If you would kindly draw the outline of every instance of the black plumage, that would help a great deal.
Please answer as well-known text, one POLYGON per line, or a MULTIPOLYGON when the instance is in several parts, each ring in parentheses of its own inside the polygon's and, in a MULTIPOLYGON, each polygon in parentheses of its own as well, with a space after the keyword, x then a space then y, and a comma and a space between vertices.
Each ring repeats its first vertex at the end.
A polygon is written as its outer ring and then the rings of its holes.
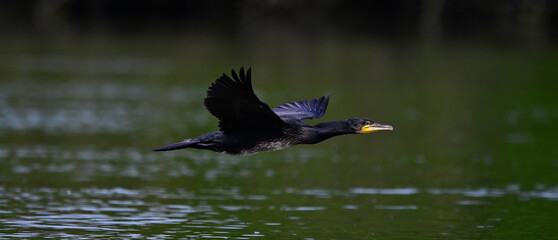
POLYGON ((246 71, 241 67, 238 76, 233 69, 231 73, 232 78, 224 74, 209 87, 204 101, 204 105, 210 113, 219 119, 219 131, 204 134, 184 141, 153 149, 155 151, 165 151, 186 148, 206 149, 223 153, 244 155, 267 151, 272 151, 299 144, 314 144, 338 135, 357 133, 368 133, 383 130, 392 130, 391 125, 383 125, 366 118, 355 118, 338 121, 322 123, 312 126, 301 120, 319 118, 324 115, 329 102, 329 95, 316 99, 285 103, 272 109, 255 95, 251 81, 251 68, 246 71))

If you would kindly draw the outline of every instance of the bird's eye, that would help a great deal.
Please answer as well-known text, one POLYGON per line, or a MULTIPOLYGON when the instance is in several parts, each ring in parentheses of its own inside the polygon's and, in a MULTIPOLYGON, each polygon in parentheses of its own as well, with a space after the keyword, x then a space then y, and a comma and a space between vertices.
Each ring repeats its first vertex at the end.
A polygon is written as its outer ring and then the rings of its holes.
POLYGON ((365 121, 364 125, 370 125, 372 123, 369 121, 365 121))

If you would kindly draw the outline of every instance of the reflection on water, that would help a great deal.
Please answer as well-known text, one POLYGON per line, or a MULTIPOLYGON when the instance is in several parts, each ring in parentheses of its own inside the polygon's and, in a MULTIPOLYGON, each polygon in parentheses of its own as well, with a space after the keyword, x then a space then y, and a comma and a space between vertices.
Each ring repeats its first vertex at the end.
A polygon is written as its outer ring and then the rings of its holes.
MULTIPOLYGON (((286 84, 299 84, 285 91, 284 80, 309 73, 290 67, 291 71, 260 67, 257 91, 272 105, 331 90, 334 99, 324 120, 335 120, 362 114, 399 127, 394 133, 368 136, 344 136, 316 145, 295 147, 281 151, 245 157, 227 156, 199 150, 153 153, 150 148, 216 129, 216 121, 203 109, 202 100, 208 83, 227 69, 218 66, 214 77, 202 80, 180 71, 194 60, 176 66, 177 59, 119 56, 23 55, 1 56, 0 60, 10 64, 0 66, 0 152, 0 238, 57 238, 248 239, 357 239, 510 238, 516 231, 546 233, 555 231, 558 197, 556 141, 551 134, 558 116, 555 98, 542 98, 545 89, 517 83, 498 95, 482 74, 510 68, 490 61, 477 65, 461 59, 452 59, 465 66, 450 66, 457 73, 418 70, 406 63, 390 65, 400 61, 366 47, 336 46, 352 54, 328 59, 351 64, 351 71, 334 72, 327 63, 312 63, 322 86, 313 81, 286 80, 286 84), (369 62, 352 56, 385 60, 382 66, 358 65, 369 62), (382 88, 370 95, 370 90, 354 91, 362 85, 382 88), (363 78, 372 74, 380 80, 363 78)), ((443 69, 447 61, 444 54, 442 59, 425 61, 425 69, 443 69)), ((502 72, 498 79, 508 76, 507 70, 502 72)))
POLYGON ((169 64, 168 60, 125 56, 111 56, 101 57, 99 56, 93 57, 53 55, 40 56, 26 55, 21 55, 14 58, 16 63, 18 70, 25 73, 34 72, 57 73, 77 73, 86 74, 90 73, 105 74, 153 74, 162 75, 169 72, 169 64))
MULTIPOLYGON (((254 222, 235 216, 235 211, 254 214, 289 215, 288 219, 309 225, 299 217, 291 216, 289 212, 311 212, 316 211, 335 212, 341 210, 355 211, 367 207, 356 205, 330 206, 297 206, 285 205, 275 206, 279 199, 290 197, 284 195, 304 195, 322 199, 325 193, 334 198, 352 199, 364 195, 372 199, 375 195, 398 196, 427 194, 426 198, 442 200, 457 194, 459 200, 455 201, 454 208, 458 209, 474 205, 481 206, 492 204, 494 198, 512 196, 523 201, 535 198, 558 200, 558 188, 546 188, 530 191, 522 191, 516 184, 502 189, 427 189, 407 188, 385 189, 357 188, 345 190, 303 189, 274 189, 272 195, 243 195, 239 189, 201 189, 195 192, 184 189, 149 188, 137 189, 113 188, 108 189, 98 188, 84 188, 76 190, 60 188, 39 188, 30 190, 19 188, 0 188, 0 205, 7 209, 0 212, 3 217, 2 224, 8 232, 2 233, 0 237, 72 237, 85 236, 93 238, 106 237, 147 237, 140 232, 143 227, 160 225, 167 229, 159 234, 171 236, 206 237, 212 238, 227 237, 254 237, 265 236, 264 232, 281 232, 282 222, 266 222, 267 217, 262 217, 263 222, 254 222), (70 233, 49 232, 51 230, 83 230, 86 234, 74 235, 70 233), (260 233, 247 230, 252 223, 266 227, 260 233), (244 202, 251 205, 235 205, 230 202, 244 202), (191 204, 180 204, 175 202, 191 202, 191 204), (39 234, 35 233, 40 229, 45 232, 39 234)), ((387 205, 378 203, 372 205, 376 210, 415 211, 430 206, 417 204, 407 205, 387 205)), ((497 217, 488 221, 501 221, 497 217)), ((479 228, 491 227, 478 225, 479 228)))
MULTIPOLYGON (((67 83, 61 84, 40 82, 32 85, 12 83, 0 83, 0 89, 10 89, 0 96, 0 131, 5 130, 21 131, 28 130, 41 130, 51 134, 69 133, 122 132, 126 133, 137 130, 137 123, 145 116, 150 114, 151 109, 136 104, 135 99, 150 98, 150 94, 161 94, 162 89, 155 89, 148 92, 144 89, 131 84, 112 84, 110 79, 106 79, 98 83, 67 83), (19 98, 28 94, 29 98, 19 98)), ((203 95, 203 90, 178 88, 164 94, 166 98, 157 101, 167 101, 167 104, 188 104, 192 102, 200 102, 203 95)), ((208 120, 200 117, 191 119, 193 124, 208 120)))
MULTIPOLYGON (((9 217, 3 222, 6 226, 19 228, 32 233, 38 229, 75 230, 84 230, 91 233, 85 235, 92 238, 104 237, 130 237, 134 236, 141 237, 141 234, 135 233, 142 227, 159 224, 167 226, 169 230, 161 233, 175 235, 179 233, 185 233, 192 237, 198 237, 205 236, 218 237, 220 234, 200 234, 197 229, 207 229, 213 231, 219 231, 223 235, 228 236, 233 235, 246 236, 245 231, 237 231, 245 228, 247 224, 227 215, 226 212, 252 209, 248 206, 229 206, 225 205, 213 206, 206 203, 201 203, 196 205, 166 204, 150 201, 153 197, 163 199, 167 201, 175 199, 222 200, 241 197, 233 191, 215 191, 214 195, 205 195, 197 196, 193 193, 181 190, 173 192, 158 188, 139 190, 135 190, 119 188, 106 189, 90 188, 74 191, 67 189, 40 188, 29 192, 17 189, 3 189, 1 198, 8 200, 3 205, 17 205, 11 202, 26 202, 23 206, 2 213, 5 217, 17 213, 17 217, 9 217), (48 203, 44 205, 44 199, 48 199, 48 203)), ((52 237, 63 237, 53 233, 52 237)), ((20 237, 24 237, 23 233, 18 233, 20 237)), ((73 237, 70 233, 64 237, 73 237)), ((10 236, 10 233, 2 237, 10 236)))

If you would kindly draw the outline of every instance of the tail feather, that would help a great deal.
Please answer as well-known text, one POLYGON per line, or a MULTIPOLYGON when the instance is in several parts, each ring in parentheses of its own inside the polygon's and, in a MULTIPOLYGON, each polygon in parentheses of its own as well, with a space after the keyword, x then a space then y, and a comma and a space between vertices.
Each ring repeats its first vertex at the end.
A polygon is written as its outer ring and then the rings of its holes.
POLYGON ((169 151, 179 149, 186 148, 190 147, 196 143, 197 142, 190 140, 192 139, 186 139, 186 140, 161 147, 153 149, 151 150, 154 151, 169 151))

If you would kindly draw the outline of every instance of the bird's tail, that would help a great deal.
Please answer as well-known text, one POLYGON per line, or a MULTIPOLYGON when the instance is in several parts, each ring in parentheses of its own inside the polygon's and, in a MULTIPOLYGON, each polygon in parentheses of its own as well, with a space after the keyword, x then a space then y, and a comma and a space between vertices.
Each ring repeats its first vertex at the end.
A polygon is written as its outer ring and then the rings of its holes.
POLYGON ((186 139, 186 140, 168 145, 161 147, 153 149, 151 150, 156 151, 168 151, 185 148, 192 147, 198 142, 191 140, 193 139, 186 139))

